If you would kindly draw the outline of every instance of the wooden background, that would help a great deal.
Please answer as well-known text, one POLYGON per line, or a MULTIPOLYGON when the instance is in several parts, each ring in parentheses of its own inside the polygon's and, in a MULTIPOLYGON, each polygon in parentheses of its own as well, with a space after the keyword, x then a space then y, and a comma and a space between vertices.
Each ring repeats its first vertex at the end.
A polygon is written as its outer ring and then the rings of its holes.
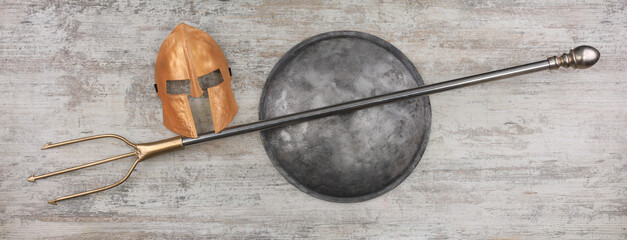
POLYGON ((237 238, 289 238, 528 239, 627 239, 627 233, 627 51, 627 14, 625 1, 488 1, 465 0, 425 1, 186 1, 132 1, 0 1, 0 238, 12 239, 237 238), (98 187, 121 178, 131 162, 126 160, 31 183, 25 178, 122 152, 123 145, 111 139, 41 152, 44 143, 103 133, 118 133, 137 143, 175 136, 162 125, 161 104, 153 88, 154 63, 160 43, 180 21, 208 32, 221 45, 233 71, 233 86, 240 109, 233 125, 256 121, 261 90, 268 73, 283 54, 306 37, 333 30, 358 30, 379 36, 403 51, 419 70, 427 84, 539 60, 585 43, 599 49, 603 58, 589 70, 564 69, 523 76, 431 96, 433 114, 432 133, 426 153, 415 171, 396 189, 368 202, 349 204, 329 203, 306 195, 287 183, 271 164, 256 133, 216 141, 142 162, 127 182, 111 190, 50 206, 46 201, 59 196, 98 187))

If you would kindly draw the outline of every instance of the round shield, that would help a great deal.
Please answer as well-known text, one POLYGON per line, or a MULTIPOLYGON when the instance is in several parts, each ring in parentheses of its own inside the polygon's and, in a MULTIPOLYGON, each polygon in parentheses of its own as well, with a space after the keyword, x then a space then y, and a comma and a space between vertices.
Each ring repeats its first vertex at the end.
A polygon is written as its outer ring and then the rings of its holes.
MULTIPOLYGON (((368 200, 390 191, 404 180, 415 168, 425 150, 430 132, 431 114, 429 98, 425 96, 390 103, 301 123, 262 131, 261 135, 264 146, 273 164, 288 181, 302 191, 320 199, 336 202, 356 202, 368 200)), ((297 45, 282 57, 270 74, 265 84, 260 103, 260 119, 264 120, 285 115, 425 85, 415 67, 399 50, 386 41, 365 33, 349 31, 336 31, 314 36, 297 45)))

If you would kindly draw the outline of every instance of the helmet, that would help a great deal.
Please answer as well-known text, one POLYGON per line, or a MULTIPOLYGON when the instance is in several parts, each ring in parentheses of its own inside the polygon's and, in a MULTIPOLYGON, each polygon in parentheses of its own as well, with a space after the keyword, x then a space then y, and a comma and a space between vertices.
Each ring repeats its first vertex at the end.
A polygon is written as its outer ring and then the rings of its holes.
POLYGON ((188 99, 187 93, 179 94, 169 94, 166 82, 175 81, 189 80, 190 86, 189 95, 196 98, 203 96, 204 91, 198 81, 198 77, 214 72, 219 72, 223 80, 220 84, 206 89, 210 103, 212 118, 215 132, 220 132, 232 121, 238 110, 231 86, 231 76, 229 67, 223 52, 211 36, 200 30, 185 24, 180 23, 163 42, 158 53, 155 68, 155 78, 158 95, 162 101, 164 124, 170 130, 182 136, 196 138, 198 137, 194 120, 188 99))

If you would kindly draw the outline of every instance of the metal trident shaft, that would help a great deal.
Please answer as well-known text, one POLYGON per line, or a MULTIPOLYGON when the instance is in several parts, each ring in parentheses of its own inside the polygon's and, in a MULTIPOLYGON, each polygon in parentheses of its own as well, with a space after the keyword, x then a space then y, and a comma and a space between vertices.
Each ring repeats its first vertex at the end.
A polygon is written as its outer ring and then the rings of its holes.
POLYGON ((554 70, 560 67, 582 69, 591 67, 599 60, 600 54, 598 50, 589 46, 580 46, 558 57, 554 56, 541 61, 504 69, 442 82, 410 89, 367 98, 330 106, 287 115, 275 118, 227 128, 218 133, 212 132, 200 135, 196 138, 175 137, 154 142, 141 144, 135 144, 118 135, 110 134, 99 135, 56 143, 48 143, 41 150, 95 139, 109 137, 120 139, 136 150, 133 152, 41 175, 28 177, 28 181, 34 182, 38 179, 44 178, 132 156, 138 157, 123 178, 115 183, 99 188, 50 200, 49 203, 56 205, 57 202, 106 190, 114 187, 126 181, 139 162, 158 154, 182 149, 186 146, 194 144, 246 133, 274 128, 338 114, 414 97, 422 96, 490 81, 502 79, 544 70, 554 70))

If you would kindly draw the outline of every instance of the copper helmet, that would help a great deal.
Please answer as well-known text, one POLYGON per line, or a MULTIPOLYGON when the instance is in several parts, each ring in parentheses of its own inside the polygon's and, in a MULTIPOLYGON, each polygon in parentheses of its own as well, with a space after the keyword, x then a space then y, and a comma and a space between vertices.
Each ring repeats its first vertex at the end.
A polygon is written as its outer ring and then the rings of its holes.
POLYGON ((197 98, 202 96, 205 89, 202 89, 197 79, 201 76, 217 71, 221 74, 223 81, 219 84, 206 89, 210 103, 212 118, 215 132, 220 132, 232 121, 238 110, 231 86, 231 76, 229 67, 224 54, 212 37, 200 30, 182 23, 177 26, 163 42, 158 53, 155 69, 155 78, 158 94, 162 101, 164 125, 172 131, 183 136, 195 138, 198 136, 187 94, 168 94, 167 81, 174 81, 189 80, 190 86, 189 94, 193 97, 197 98))

